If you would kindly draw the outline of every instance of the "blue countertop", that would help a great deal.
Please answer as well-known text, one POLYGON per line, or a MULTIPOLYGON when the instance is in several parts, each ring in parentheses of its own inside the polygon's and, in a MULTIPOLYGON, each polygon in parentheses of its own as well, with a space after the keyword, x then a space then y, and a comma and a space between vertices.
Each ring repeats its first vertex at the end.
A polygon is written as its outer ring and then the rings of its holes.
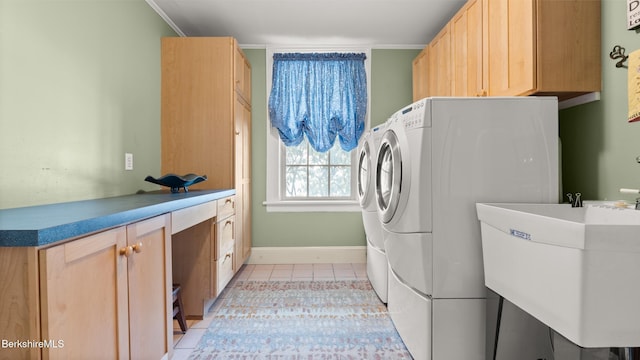
POLYGON ((186 193, 174 193, 159 191, 99 199, 0 210, 0 246, 40 246, 50 244, 62 240, 76 237, 115 227, 124 225, 180 209, 227 197, 235 194, 235 190, 192 190, 186 193))

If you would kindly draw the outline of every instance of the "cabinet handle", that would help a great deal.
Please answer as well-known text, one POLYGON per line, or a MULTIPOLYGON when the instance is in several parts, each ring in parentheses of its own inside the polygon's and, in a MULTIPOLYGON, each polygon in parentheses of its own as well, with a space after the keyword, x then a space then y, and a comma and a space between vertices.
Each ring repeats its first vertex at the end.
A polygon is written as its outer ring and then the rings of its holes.
POLYGON ((230 199, 226 199, 225 202, 225 204, 230 203, 233 201, 230 199))
POLYGON ((119 252, 120 255, 123 255, 128 258, 132 254, 133 250, 133 247, 131 246, 127 246, 125 247, 120 249, 119 252))
POLYGON ((136 244, 132 246, 131 245, 132 250, 136 253, 138 253, 142 252, 142 243, 140 242, 136 244))
POLYGON ((232 223, 232 221, 231 220, 227 220, 225 224, 225 228, 227 225, 231 225, 232 223))
POLYGON ((231 258, 232 254, 233 253, 226 253, 225 258, 224 257, 223 262, 225 262, 227 258, 231 258))

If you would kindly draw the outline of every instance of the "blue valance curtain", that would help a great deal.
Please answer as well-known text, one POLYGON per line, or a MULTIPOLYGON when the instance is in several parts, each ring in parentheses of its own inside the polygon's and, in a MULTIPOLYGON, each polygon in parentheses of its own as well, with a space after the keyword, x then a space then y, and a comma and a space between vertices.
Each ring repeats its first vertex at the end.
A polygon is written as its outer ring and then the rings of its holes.
POLYGON ((286 146, 295 146, 302 142, 305 135, 315 151, 324 152, 332 148, 337 136, 343 149, 347 151, 354 149, 364 129, 367 104, 367 88, 364 61, 367 56, 363 53, 275 53, 273 60, 273 74, 272 87, 269 100, 269 113, 271 124, 279 131, 280 137, 286 146))

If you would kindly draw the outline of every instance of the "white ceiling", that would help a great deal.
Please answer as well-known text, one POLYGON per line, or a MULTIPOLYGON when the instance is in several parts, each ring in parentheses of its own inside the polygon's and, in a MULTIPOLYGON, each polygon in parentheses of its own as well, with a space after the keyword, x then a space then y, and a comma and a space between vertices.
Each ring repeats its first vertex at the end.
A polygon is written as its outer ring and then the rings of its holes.
POLYGON ((185 36, 234 36, 242 46, 294 45, 366 45, 374 47, 419 47, 429 42, 467 0, 145 0, 179 34, 185 36))

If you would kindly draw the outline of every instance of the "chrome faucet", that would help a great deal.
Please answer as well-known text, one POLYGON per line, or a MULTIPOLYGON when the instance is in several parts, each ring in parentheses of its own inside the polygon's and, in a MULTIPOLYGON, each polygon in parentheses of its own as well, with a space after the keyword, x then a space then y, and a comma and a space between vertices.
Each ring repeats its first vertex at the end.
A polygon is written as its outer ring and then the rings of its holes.
MULTIPOLYGON (((640 194, 640 189, 635 189, 621 188, 619 192, 625 194, 640 194)), ((635 199, 635 210, 640 210, 640 197, 639 197, 635 199)))
MULTIPOLYGON (((621 188, 619 191, 620 193, 625 194, 640 194, 640 189, 635 189, 621 188)), ((640 197, 638 197, 637 199, 636 197, 635 210, 640 210, 640 197)), ((640 156, 637 156, 635 159, 637 163, 640 163, 640 156)))

